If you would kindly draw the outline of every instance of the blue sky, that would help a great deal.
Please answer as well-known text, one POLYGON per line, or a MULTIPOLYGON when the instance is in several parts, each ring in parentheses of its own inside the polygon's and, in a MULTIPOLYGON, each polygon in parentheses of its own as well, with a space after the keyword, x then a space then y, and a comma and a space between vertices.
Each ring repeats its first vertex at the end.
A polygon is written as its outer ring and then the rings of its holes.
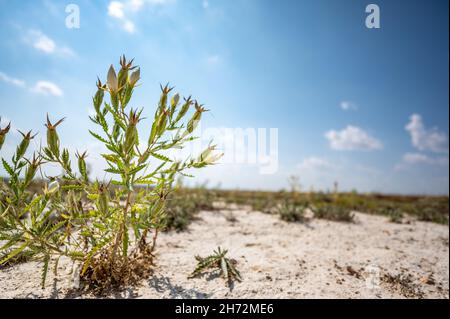
MULTIPOLYGON (((448 138, 449 124, 449 84, 448 1, 371 1, 349 0, 344 1, 194 0, 46 1, 29 0, 17 1, 0 0, 0 112, 2 123, 11 120, 15 128, 37 130, 43 138, 45 115, 47 111, 54 119, 65 116, 67 120, 61 128, 62 143, 73 150, 88 148, 94 170, 101 171, 101 166, 94 154, 101 151, 86 131, 92 127, 88 120, 97 75, 104 79, 109 63, 117 63, 121 53, 134 58, 141 68, 142 86, 135 93, 134 106, 144 106, 151 115, 159 96, 159 83, 171 82, 182 95, 193 95, 212 110, 206 117, 202 127, 255 128, 278 128, 278 172, 263 176, 255 164, 224 163, 197 173, 199 182, 208 180, 211 186, 219 184, 225 188, 279 189, 288 187, 287 179, 291 174, 299 175, 303 189, 330 189, 337 180, 342 190, 356 189, 365 192, 449 194, 448 138), (365 6, 375 2, 381 9, 381 29, 367 29, 365 6), (74 2, 80 9, 80 29, 67 29, 65 6, 74 2)), ((9 157, 20 137, 12 133, 0 155, 9 157)))

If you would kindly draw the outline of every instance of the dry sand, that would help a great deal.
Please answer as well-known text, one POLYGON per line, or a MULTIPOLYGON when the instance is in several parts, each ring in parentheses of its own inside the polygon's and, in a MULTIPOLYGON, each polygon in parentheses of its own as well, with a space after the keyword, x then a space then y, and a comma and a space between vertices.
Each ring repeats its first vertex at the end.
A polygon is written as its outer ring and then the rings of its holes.
MULTIPOLYGON (((109 296, 115 298, 423 298, 449 298, 449 226, 418 222, 407 224, 392 224, 384 217, 356 213, 356 223, 350 224, 313 219, 309 224, 283 222, 276 216, 241 209, 232 211, 201 212, 186 232, 162 234, 159 238, 155 272, 151 277, 143 280, 140 286, 126 289, 109 296), (219 245, 229 249, 229 257, 236 259, 244 281, 229 289, 223 279, 214 274, 187 280, 187 276, 195 267, 194 255, 207 255, 219 245)), ((72 298, 89 297, 71 289, 73 281, 69 271, 72 263, 65 260, 60 262, 58 280, 49 275, 45 289, 40 288, 40 263, 31 262, 0 270, 0 298, 72 298)))

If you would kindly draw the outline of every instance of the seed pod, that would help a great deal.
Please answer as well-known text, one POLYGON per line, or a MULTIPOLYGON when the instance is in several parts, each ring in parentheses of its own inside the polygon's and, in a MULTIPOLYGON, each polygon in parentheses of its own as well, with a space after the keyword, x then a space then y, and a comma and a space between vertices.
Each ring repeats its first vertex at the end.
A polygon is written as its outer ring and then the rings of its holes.
POLYGON ((100 184, 98 188, 98 196, 96 205, 99 212, 103 214, 107 214, 108 213, 109 201, 109 192, 107 186, 103 184, 100 184))
POLYGON ((94 97, 93 96, 93 101, 94 107, 97 113, 101 112, 100 111, 100 107, 103 102, 104 94, 105 88, 106 90, 106 85, 102 85, 101 81, 98 78, 97 85, 97 91, 94 97))
POLYGON ((164 110, 163 110, 161 115, 160 116, 158 123, 158 128, 157 135, 159 136, 163 134, 167 126, 168 115, 168 111, 164 110))
POLYGON ((124 151, 127 153, 131 151, 133 148, 138 142, 138 138, 137 125, 140 120, 139 117, 140 112, 138 115, 136 111, 131 110, 130 113, 129 117, 129 121, 127 129, 125 133, 124 151))
POLYGON ((119 71, 118 78, 118 89, 119 91, 123 89, 128 81, 128 70, 123 68, 119 71))
POLYGON ((191 97, 188 97, 188 99, 185 99, 185 102, 181 108, 176 118, 175 123, 179 121, 188 111, 192 103, 191 97))
POLYGON ((79 171, 84 180, 85 181, 87 182, 88 180, 86 164, 85 159, 87 155, 87 154, 86 150, 84 153, 80 155, 77 151, 78 165, 79 171))
POLYGON ((159 110, 158 116, 163 110, 167 109, 167 101, 168 95, 173 89, 168 86, 168 84, 164 87, 161 86, 161 91, 162 91, 160 100, 159 105, 159 107, 158 112, 159 110))
POLYGON ((153 144, 155 142, 157 134, 158 128, 158 123, 156 120, 152 125, 152 127, 148 142, 148 144, 149 146, 153 144))
POLYGON ((179 102, 180 97, 178 93, 176 94, 172 97, 171 102, 170 117, 172 118, 173 115, 179 102))
POLYGON ((197 102, 195 102, 195 106, 196 110, 194 114, 187 124, 187 133, 192 133, 198 125, 201 119, 202 115, 203 112, 207 112, 206 111, 201 104, 200 106, 197 102))
POLYGON ((132 125, 129 125, 125 134, 124 152, 128 153, 132 150, 134 146, 137 142, 137 130, 136 126, 132 125))
POLYGON ((22 158, 28 148, 30 141, 37 135, 32 136, 30 131, 26 134, 25 134, 20 131, 19 132, 23 137, 23 138, 16 150, 16 156, 15 160, 17 161, 21 158, 22 158))
POLYGON ((56 127, 63 122, 65 118, 62 119, 57 122, 53 125, 49 120, 48 113, 47 115, 47 124, 45 125, 47 128, 47 143, 49 148, 53 155, 59 158, 59 147, 60 143, 58 135, 56 131, 56 127))
POLYGON ((32 160, 27 167, 25 173, 24 181, 24 185, 25 187, 29 185, 30 181, 31 182, 35 175, 37 170, 41 164, 41 159, 38 157, 37 159, 34 154, 32 160))
POLYGON ((0 149, 2 148, 2 144, 3 145, 6 138, 6 134, 9 132, 11 125, 11 123, 9 123, 3 130, 0 126, 0 149))

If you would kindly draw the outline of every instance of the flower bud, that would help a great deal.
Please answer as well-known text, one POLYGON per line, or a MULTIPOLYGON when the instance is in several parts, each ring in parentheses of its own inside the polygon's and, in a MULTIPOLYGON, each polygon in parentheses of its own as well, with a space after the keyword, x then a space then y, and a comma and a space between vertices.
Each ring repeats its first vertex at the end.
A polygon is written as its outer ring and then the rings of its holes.
POLYGON ((173 115, 179 102, 180 97, 178 93, 176 94, 172 97, 171 102, 170 117, 172 118, 173 115))
POLYGON ((204 109, 202 105, 200 105, 196 102, 195 101, 195 106, 196 110, 194 114, 187 124, 187 133, 192 133, 198 125, 201 119, 202 113, 208 111, 204 109))
POLYGON ((140 70, 139 68, 131 74, 129 81, 130 81, 130 84, 133 88, 139 80, 140 78, 140 70))
POLYGON ((215 153, 217 145, 209 145, 207 149, 201 153, 201 154, 198 159, 198 162, 205 163, 206 165, 210 165, 213 164, 219 160, 224 154, 222 153, 215 153))
POLYGON ((57 122, 53 125, 49 120, 48 114, 47 117, 47 124, 45 125, 47 128, 47 144, 52 154, 58 158, 59 158, 60 151, 59 153, 59 147, 60 143, 58 135, 56 131, 56 127, 63 122, 65 118, 62 119, 57 122))
POLYGON ((41 164, 41 159, 38 157, 37 159, 34 154, 32 160, 27 167, 25 173, 24 181, 24 185, 25 187, 29 185, 30 181, 31 182, 35 175, 37 170, 41 164))
POLYGON ((30 131, 26 134, 25 134, 20 131, 19 132, 23 137, 23 139, 19 145, 16 150, 16 161, 17 161, 21 158, 22 158, 28 148, 30 141, 37 135, 32 136, 30 131))
POLYGON ((107 77, 107 81, 108 87, 111 93, 117 93, 118 89, 118 81, 114 67, 111 65, 108 72, 107 77))
POLYGON ((162 114, 160 116, 158 123, 158 128, 157 135, 159 136, 163 134, 167 126, 168 112, 169 111, 163 110, 162 114))
POLYGON ((184 117, 184 116, 188 111, 192 103, 191 97, 187 98, 189 99, 185 99, 185 102, 178 113, 176 118, 175 123, 179 121, 180 119, 184 117))
POLYGON ((168 95, 173 89, 168 86, 168 84, 163 88, 161 85, 161 91, 162 91, 160 100, 159 105, 159 111, 165 110, 167 107, 167 101, 168 95))
POLYGON ((129 117, 129 121, 127 129, 125 133, 124 151, 127 153, 131 151, 133 148, 138 142, 138 138, 137 125, 140 120, 139 118, 139 114, 135 111, 131 110, 130 113, 129 117))
POLYGON ((88 180, 87 171, 85 159, 87 155, 87 151, 82 154, 81 155, 77 152, 76 157, 77 155, 78 161, 78 165, 79 171, 83 178, 87 183, 88 180))
POLYGON ((6 138, 6 134, 9 132, 11 125, 11 123, 9 123, 3 130, 0 126, 0 149, 2 148, 2 144, 3 145, 6 138))
POLYGON ((96 205, 99 212, 103 214, 107 214, 108 213, 109 203, 109 192, 107 186, 104 185, 104 184, 100 184, 98 188, 98 196, 96 205))
POLYGON ((98 78, 97 84, 97 88, 98 88, 93 100, 94 107, 97 113, 101 112, 100 111, 101 104, 103 103, 104 93, 104 89, 105 91, 106 87, 104 84, 103 86, 101 82, 98 78))
POLYGON ((128 70, 126 69, 122 69, 119 71, 118 78, 118 89, 119 91, 123 89, 125 86, 128 80, 128 70))

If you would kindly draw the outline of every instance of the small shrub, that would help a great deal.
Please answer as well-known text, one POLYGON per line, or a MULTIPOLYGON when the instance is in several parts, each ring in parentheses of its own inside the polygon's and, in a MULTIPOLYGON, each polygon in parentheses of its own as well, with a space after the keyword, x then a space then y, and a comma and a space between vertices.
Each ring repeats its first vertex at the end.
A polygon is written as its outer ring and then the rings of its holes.
POLYGON ((419 221, 432 222, 443 224, 449 224, 449 217, 448 202, 440 202, 433 198, 430 199, 423 199, 417 202, 413 207, 411 214, 416 216, 419 221))
POLYGON ((277 207, 277 212, 282 220, 286 221, 287 222, 305 222, 306 220, 305 214, 308 207, 308 203, 292 203, 288 201, 286 201, 282 203, 277 207))
POLYGON ((186 229, 194 218, 198 211, 197 205, 196 204, 191 197, 184 195, 179 196, 174 196, 167 200, 165 213, 166 213, 165 223, 166 229, 171 230, 182 231, 186 229))
POLYGON ((389 221, 393 223, 401 224, 403 220, 403 214, 399 209, 395 208, 389 208, 385 214, 389 217, 389 221))
MULTIPOLYGON (((54 261, 56 270, 59 257, 65 256, 82 265, 79 277, 90 287, 97 291, 132 283, 150 272, 158 233, 164 228, 166 199, 172 190, 175 178, 190 168, 201 168, 212 164, 220 158, 211 145, 196 158, 190 158, 183 161, 174 161, 165 155, 166 151, 178 149, 194 139, 192 135, 205 111, 204 107, 189 97, 182 102, 178 94, 170 96, 173 89, 168 86, 161 87, 162 92, 145 142, 138 134, 138 125, 143 119, 143 110, 129 108, 129 103, 140 78, 140 70, 133 65, 133 60, 128 61, 123 56, 120 60, 121 70, 117 73, 112 65, 108 70, 106 85, 98 79, 96 95, 92 98, 95 114, 89 118, 99 129, 100 133, 89 131, 92 136, 106 146, 108 152, 101 155, 108 167, 105 171, 114 176, 109 182, 89 182, 86 159, 87 153, 76 153, 76 170, 72 165, 68 149, 62 147, 57 132, 64 119, 52 122, 47 114, 47 145, 28 158, 24 156, 34 136, 32 132, 22 133, 23 138, 10 162, 2 158, 2 163, 9 176, 7 183, 2 183, 0 203, 0 239, 6 242, 0 249, 2 253, 6 253, 0 261, 0 265, 4 265, 26 252, 42 262, 42 285, 44 286, 50 263, 54 261), (57 164, 62 170, 62 174, 48 181, 43 190, 31 197, 27 192, 36 174, 45 163, 57 164), (109 93, 109 102, 105 101, 105 93, 109 93), (187 121, 192 106, 194 111, 187 121)), ((4 142, 10 126, 0 129, 0 149, 4 142)))
POLYGON ((252 200, 250 205, 251 205, 253 210, 258 211, 264 213, 271 213, 273 209, 273 205, 274 205, 271 199, 259 198, 257 198, 252 200))
POLYGON ((218 249, 214 251, 212 255, 205 257, 196 256, 195 258, 198 263, 195 269, 189 277, 189 278, 193 278, 201 274, 207 270, 219 271, 226 281, 230 288, 234 280, 241 282, 242 278, 239 271, 235 267, 237 263, 237 260, 227 258, 226 255, 229 252, 226 250, 222 250, 219 246, 218 249))
POLYGON ((191 189, 179 187, 168 198, 166 202, 166 216, 165 221, 166 229, 171 230, 181 231, 185 230, 200 211, 205 210, 214 210, 213 201, 214 203, 215 196, 214 192, 203 187, 199 188, 191 189))
POLYGON ((354 220, 354 215, 350 210, 343 207, 332 205, 326 204, 325 204, 317 206, 314 210, 314 215, 316 218, 330 220, 334 221, 349 222, 353 222, 354 220))

